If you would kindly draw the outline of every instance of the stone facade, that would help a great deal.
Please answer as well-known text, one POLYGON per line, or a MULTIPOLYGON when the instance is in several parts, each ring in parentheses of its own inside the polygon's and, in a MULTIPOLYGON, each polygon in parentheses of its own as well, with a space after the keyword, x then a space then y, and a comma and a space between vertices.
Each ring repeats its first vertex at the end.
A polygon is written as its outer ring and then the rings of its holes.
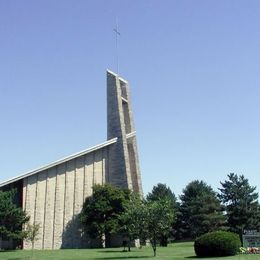
MULTIPOLYGON (((107 172, 105 172, 107 160, 103 160, 106 156, 110 146, 105 147, 60 164, 25 178, 23 181, 23 200, 24 208, 30 216, 30 224, 40 224, 38 240, 33 245, 35 249, 79 248, 87 247, 89 243, 84 245, 81 235, 79 223, 77 217, 81 210, 84 201, 87 196, 91 195, 93 184, 104 184, 107 172)), ((24 242, 24 249, 29 249, 33 246, 28 242, 24 242)))
POLYGON ((117 136, 117 143, 111 148, 109 164, 109 171, 113 173, 109 181, 116 186, 125 187, 140 193, 142 196, 142 190, 141 179, 136 139, 134 126, 129 87, 128 82, 123 79, 112 72, 108 71, 107 74, 107 136, 108 140, 117 136))
MULTIPOLYGON (((71 248, 83 248, 96 246, 97 242, 82 236, 81 228, 78 217, 85 198, 92 195, 92 188, 94 184, 99 184, 110 183, 117 186, 130 189, 142 195, 142 189, 135 132, 134 127, 129 88, 128 83, 113 72, 107 70, 107 135, 108 141, 102 144, 66 158, 6 182, 0 184, 0 189, 7 189, 12 186, 19 186, 19 192, 20 204, 30 217, 30 224, 40 224, 39 236, 34 245, 24 240, 23 249, 48 249, 71 248)), ((115 241, 115 245, 119 241, 115 241)))

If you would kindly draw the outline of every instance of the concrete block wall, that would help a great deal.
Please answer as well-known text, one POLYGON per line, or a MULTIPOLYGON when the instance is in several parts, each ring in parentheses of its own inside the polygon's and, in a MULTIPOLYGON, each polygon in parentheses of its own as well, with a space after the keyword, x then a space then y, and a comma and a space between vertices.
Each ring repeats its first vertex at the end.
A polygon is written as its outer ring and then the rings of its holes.
POLYGON ((108 71, 107 74, 107 138, 108 140, 112 138, 117 137, 117 143, 111 149, 109 156, 109 169, 110 175, 109 182, 114 185, 120 187, 132 189, 132 184, 130 178, 129 179, 130 169, 128 155, 126 148, 126 140, 125 138, 126 134, 125 127, 121 127, 124 125, 123 105, 122 104, 120 83, 119 79, 116 74, 108 71))
POLYGON ((82 248, 91 245, 91 243, 82 239, 82 234, 78 216, 81 211, 83 203, 86 197, 92 195, 92 188, 94 184, 103 184, 108 177, 107 165, 108 155, 110 147, 104 147, 95 151, 60 164, 28 177, 24 178, 23 183, 23 207, 30 217, 30 224, 40 224, 40 229, 38 238, 33 245, 29 242, 24 241, 24 249, 48 249, 71 248, 82 248))
POLYGON ((117 186, 127 188, 136 192, 142 196, 143 195, 140 170, 137 147, 132 109, 130 93, 128 82, 123 79, 116 74, 110 71, 107 71, 107 135, 108 139, 114 137, 118 138, 116 145, 112 149, 109 155, 109 171, 111 175, 109 182, 117 186), (130 133, 131 137, 127 137, 130 133))

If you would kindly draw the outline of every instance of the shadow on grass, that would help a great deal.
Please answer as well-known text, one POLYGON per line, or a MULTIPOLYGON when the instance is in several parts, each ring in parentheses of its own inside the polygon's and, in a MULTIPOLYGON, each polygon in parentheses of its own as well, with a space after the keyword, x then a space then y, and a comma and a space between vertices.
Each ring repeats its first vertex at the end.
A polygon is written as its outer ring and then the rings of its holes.
POLYGON ((28 257, 26 258, 8 258, 8 260, 21 260, 30 259, 28 257))
MULTIPOLYGON (((30 258, 26 257, 17 257, 13 258, 6 258, 9 260, 27 260, 30 258)), ((12 252, 16 252, 16 250, 3 250, 1 251, 0 252, 0 260, 1 258, 1 253, 5 252, 9 252, 7 253, 12 252)))
POLYGON ((207 256, 203 257, 193 256, 188 256, 184 258, 193 259, 209 259, 218 257, 219 258, 227 258, 231 256, 207 256))
POLYGON ((120 250, 121 251, 111 250, 101 250, 103 251, 99 251, 99 253, 105 253, 109 254, 118 253, 125 253, 125 255, 123 256, 109 256, 109 255, 106 257, 96 257, 93 259, 102 259, 107 260, 111 259, 109 260, 116 259, 138 259, 136 258, 141 259, 150 258, 150 256, 131 256, 127 253, 131 253, 132 251, 131 252, 120 250))
POLYGON ((129 251, 120 250, 122 251, 114 250, 103 250, 101 251, 100 249, 99 253, 126 253, 129 251))
POLYGON ((17 252, 18 250, 11 249, 9 250, 0 250, 0 255, 1 253, 5 253, 8 252, 6 253, 13 252, 17 252))
POLYGON ((140 258, 138 259, 150 258, 150 256, 123 256, 119 257, 98 257, 93 259, 105 259, 103 260, 112 259, 135 259, 140 258))

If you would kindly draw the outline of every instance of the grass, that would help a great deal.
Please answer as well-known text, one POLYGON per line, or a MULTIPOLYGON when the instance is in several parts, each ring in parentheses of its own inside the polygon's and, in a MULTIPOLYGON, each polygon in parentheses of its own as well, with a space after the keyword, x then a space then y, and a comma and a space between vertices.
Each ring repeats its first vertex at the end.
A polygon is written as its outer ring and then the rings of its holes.
MULTIPOLYGON (((142 249, 132 248, 132 252, 123 252, 123 248, 103 249, 76 249, 54 250, 34 250, 34 260, 68 260, 77 259, 81 260, 86 259, 90 260, 101 259, 107 260, 112 259, 145 259, 143 260, 155 259, 153 256, 153 252, 151 247, 143 247, 142 249)), ((187 242, 183 243, 176 243, 172 244, 165 248, 159 247, 157 249, 157 255, 156 259, 172 259, 176 260, 181 259, 200 259, 195 256, 192 242, 187 242)), ((0 252, 0 259, 2 260, 6 259, 11 260, 29 260, 31 256, 31 251, 25 250, 17 250, 15 251, 6 251, 0 252)), ((223 259, 234 260, 253 260, 260 259, 260 255, 238 255, 231 257, 226 257, 223 259)), ((221 259, 219 258, 209 258, 212 259, 221 259)))

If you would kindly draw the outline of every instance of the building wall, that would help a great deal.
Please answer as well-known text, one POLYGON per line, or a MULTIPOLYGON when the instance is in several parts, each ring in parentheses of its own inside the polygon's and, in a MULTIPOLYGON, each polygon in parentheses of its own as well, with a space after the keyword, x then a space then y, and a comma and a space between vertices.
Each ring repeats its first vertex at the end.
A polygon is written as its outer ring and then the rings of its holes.
POLYGON ((81 210, 84 201, 86 197, 92 195, 92 188, 94 184, 104 184, 108 178, 108 156, 110 147, 107 146, 53 167, 23 179, 23 207, 30 217, 30 224, 40 224, 39 236, 33 246, 30 242, 24 242, 24 249, 31 249, 32 247, 36 249, 82 248, 91 246, 91 242, 86 239, 82 239, 82 233, 80 229, 78 216, 81 210))

